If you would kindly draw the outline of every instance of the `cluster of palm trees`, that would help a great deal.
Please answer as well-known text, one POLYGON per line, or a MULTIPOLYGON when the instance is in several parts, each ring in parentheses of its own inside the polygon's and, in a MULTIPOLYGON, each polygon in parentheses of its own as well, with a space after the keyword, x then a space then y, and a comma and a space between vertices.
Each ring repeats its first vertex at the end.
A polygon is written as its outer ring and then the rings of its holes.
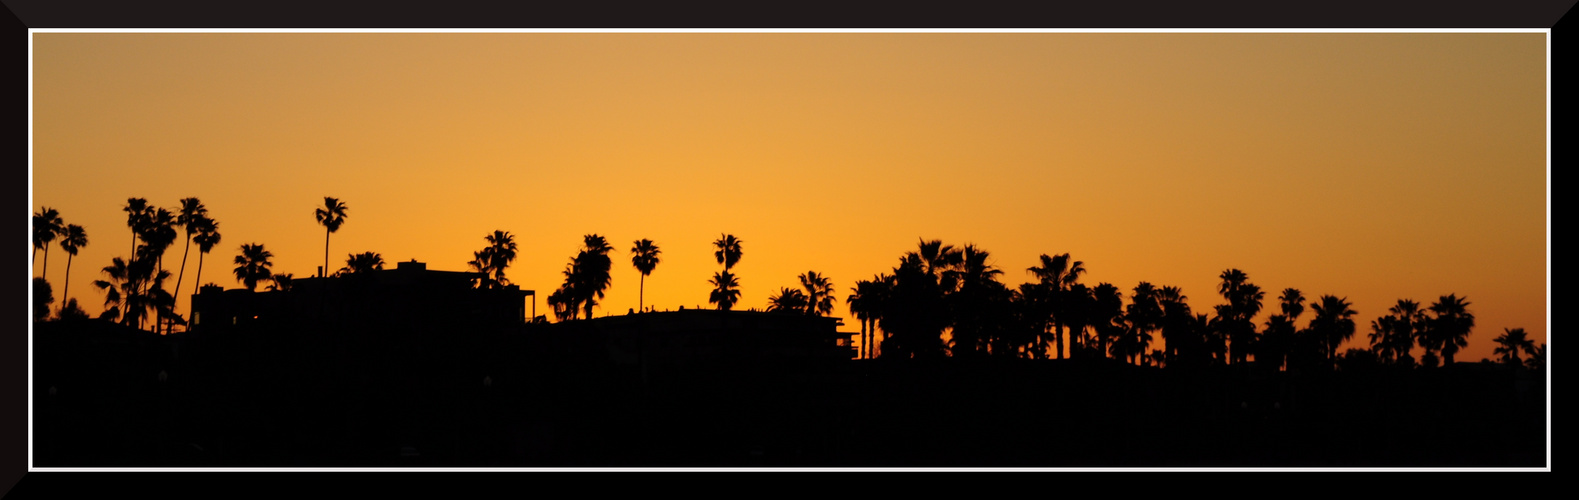
POLYGON ((589 234, 584 236, 582 247, 563 272, 565 279, 564 284, 549 296, 547 300, 558 320, 578 319, 583 311, 590 320, 599 299, 605 298, 605 293, 612 281, 611 273, 612 261, 608 254, 614 249, 603 236, 596 234, 589 234))
MULTIPOLYGON (((183 198, 175 209, 168 209, 151 206, 144 198, 129 198, 123 210, 127 215, 127 224, 131 232, 130 258, 116 257, 102 271, 106 278, 94 281, 94 285, 106 292, 105 310, 99 317, 142 328, 144 322, 152 318, 155 331, 167 333, 176 325, 187 323, 175 310, 192 242, 197 242, 200 250, 199 282, 203 257, 219 242, 218 223, 209 217, 207 209, 198 198, 183 198), (165 282, 172 274, 163 268, 162 258, 180 235, 178 228, 185 231, 185 245, 174 291, 166 290, 165 282)), ((67 241, 75 231, 77 239, 69 246, 62 244, 74 256, 77 249, 86 244, 86 238, 81 229, 67 228, 67 241)))
POLYGON ((79 250, 89 244, 83 226, 65 223, 58 211, 52 208, 44 207, 33 215, 33 259, 37 260, 37 250, 44 249, 45 255, 40 276, 35 279, 35 288, 41 288, 45 293, 41 314, 35 313, 35 319, 46 319, 49 315, 49 303, 53 301, 52 290, 48 284, 47 277, 49 246, 58 240, 60 245, 69 255, 61 301, 62 305, 60 315, 64 317, 83 314, 75 301, 69 298, 69 279, 72 260, 79 250))
MULTIPOLYGON (((1251 363, 1271 369, 1333 367, 1341 358, 1337 348, 1355 335, 1355 311, 1347 298, 1325 294, 1308 305, 1314 315, 1302 329, 1295 324, 1307 307, 1305 295, 1298 289, 1286 288, 1278 298, 1280 309, 1259 328, 1254 319, 1261 310, 1266 294, 1242 269, 1223 270, 1217 292, 1226 303, 1214 306, 1211 314, 1193 312, 1182 289, 1142 282, 1133 288, 1127 305, 1119 288, 1106 282, 1091 287, 1079 282, 1086 265, 1067 254, 1040 256, 1040 264, 1025 270, 1036 279, 1012 289, 999 281, 1003 273, 991 264, 988 252, 973 245, 958 247, 934 240, 920 242, 917 250, 904 254, 892 271, 856 283, 846 301, 861 325, 861 358, 881 357, 991 356, 1037 358, 1109 357, 1130 363, 1179 367, 1251 363), (1165 348, 1151 349, 1159 333, 1165 348)), ((1413 362, 1408 353, 1417 345, 1426 349, 1425 364, 1435 365, 1438 354, 1450 364, 1474 325, 1465 299, 1449 294, 1427 308, 1406 300, 1374 323, 1373 350, 1390 363, 1413 362)), ((800 304, 802 293, 785 288, 774 299, 771 308, 788 308, 800 304)), ((1500 353, 1537 352, 1534 347, 1504 347, 1500 353)), ((1504 335, 1516 343, 1523 333, 1504 335)))
POLYGON ((830 280, 814 271, 809 271, 798 276, 801 288, 784 287, 776 294, 769 298, 767 311, 823 316, 831 314, 836 300, 833 287, 830 280))

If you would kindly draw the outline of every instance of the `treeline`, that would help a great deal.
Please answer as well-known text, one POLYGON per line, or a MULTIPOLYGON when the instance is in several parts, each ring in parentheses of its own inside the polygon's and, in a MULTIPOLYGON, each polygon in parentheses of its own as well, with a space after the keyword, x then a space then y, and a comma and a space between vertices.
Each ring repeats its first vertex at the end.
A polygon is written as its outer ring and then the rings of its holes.
MULTIPOLYGON (((1356 311, 1346 297, 1323 295, 1309 300, 1298 288, 1286 288, 1266 306, 1278 308, 1262 322, 1255 320, 1268 300, 1267 293, 1240 269, 1223 270, 1216 292, 1226 302, 1197 313, 1181 288, 1140 282, 1126 292, 1112 283, 1082 284, 1085 265, 1068 254, 1040 255, 1039 265, 1025 269, 1035 280, 1010 287, 986 250, 970 245, 958 247, 933 239, 904 254, 892 269, 856 283, 845 301, 861 325, 860 358, 1000 357, 1023 358, 1109 358, 1137 365, 1180 367, 1253 364, 1269 370, 1333 368, 1345 363, 1430 367, 1454 363, 1476 324, 1467 299, 1451 293, 1428 305, 1404 298, 1371 322, 1370 347, 1338 352, 1357 333, 1356 311), (1417 347, 1424 351, 1417 360, 1412 354, 1417 347)), ((130 258, 115 257, 93 284, 105 293, 104 310, 97 318, 167 334, 188 321, 176 307, 192 243, 198 244, 197 283, 201 283, 203 260, 220 242, 219 224, 197 198, 185 198, 171 210, 152 206, 143 198, 129 198, 124 208, 130 235, 130 258), (172 291, 162 258, 185 232, 185 244, 172 291)), ((564 283, 547 298, 558 322, 590 318, 610 287, 613 246, 601 235, 589 234, 564 269, 564 283)), ((33 215, 34 256, 44 250, 44 270, 34 283, 35 320, 49 319, 54 299, 47 277, 49 248, 56 242, 72 257, 89 242, 83 227, 64 223, 57 211, 46 207, 33 215)), ((783 287, 768 300, 767 311, 831 315, 837 300, 831 278, 810 270, 799 276, 800 287, 783 287)), ((349 253, 345 266, 329 274, 330 237, 345 224, 349 208, 337 198, 327 197, 313 215, 325 231, 325 262, 318 275, 339 275, 382 270, 385 262, 377 252, 349 253)), ((486 289, 510 284, 505 272, 516 258, 517 245, 511 232, 493 231, 467 265, 480 276, 475 285, 486 289)), ((733 268, 743 257, 743 241, 730 233, 713 242, 721 269, 712 276, 708 302, 725 311, 737 306, 742 292, 733 268)), ((293 274, 272 272, 272 254, 260 243, 242 244, 233 261, 235 279, 251 291, 266 282, 269 290, 290 290, 293 274)), ((1544 361, 1544 343, 1537 348, 1522 328, 1511 328, 1496 339, 1502 362, 1539 367, 1544 361)), ((641 239, 631 246, 631 263, 646 279, 660 262, 661 249, 650 239, 641 239)), ((75 319, 88 317, 66 289, 56 318, 75 319)))

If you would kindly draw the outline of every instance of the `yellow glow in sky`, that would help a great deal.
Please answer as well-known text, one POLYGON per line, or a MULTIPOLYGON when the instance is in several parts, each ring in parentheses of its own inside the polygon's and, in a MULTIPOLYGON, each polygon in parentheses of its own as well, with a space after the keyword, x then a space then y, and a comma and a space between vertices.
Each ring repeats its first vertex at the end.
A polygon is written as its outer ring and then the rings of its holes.
MULTIPOLYGON (((707 306, 713 240, 726 231, 744 240, 741 307, 765 307, 768 296, 810 269, 833 278, 849 332, 859 328, 842 301, 856 281, 889 270, 923 238, 986 248, 1011 287, 1027 280, 1039 254, 1070 253, 1088 268, 1083 283, 1111 282, 1127 293, 1140 281, 1182 287, 1197 312, 1225 302, 1215 293, 1219 272, 1238 267, 1268 293, 1262 323, 1283 287, 1347 297, 1359 313, 1353 346, 1365 346, 1369 322, 1401 297, 1427 304, 1451 292, 1468 298, 1478 322, 1460 361, 1492 357, 1493 339, 1506 328, 1525 328, 1539 345, 1547 334, 1547 35, 1543 33, 1387 34, 1364 33, 588 34, 483 33, 367 34, 40 33, 33 35, 33 203, 86 228, 91 242, 73 261, 70 291, 94 315, 104 296, 90 284, 113 257, 128 255, 131 235, 121 208, 131 196, 171 209, 184 197, 199 197, 222 226, 223 242, 206 259, 202 280, 236 288, 231 262, 242 243, 263 243, 274 254, 275 270, 307 277, 323 262, 324 232, 311 213, 329 195, 349 205, 347 224, 330 239, 332 269, 352 253, 379 251, 388 263, 416 259, 440 270, 461 270, 494 229, 512 232, 521 249, 507 277, 539 293, 538 314, 585 233, 603 234, 615 247, 613 285, 596 314, 621 314, 636 307, 639 277, 627 252, 635 239, 652 238, 664 253, 646 284, 646 302, 662 309, 707 306)), ((47 276, 59 284, 67 258, 53 247, 47 276)), ((182 291, 194 290, 195 249, 182 291)), ((165 256, 166 269, 180 260, 180 243, 165 256)))

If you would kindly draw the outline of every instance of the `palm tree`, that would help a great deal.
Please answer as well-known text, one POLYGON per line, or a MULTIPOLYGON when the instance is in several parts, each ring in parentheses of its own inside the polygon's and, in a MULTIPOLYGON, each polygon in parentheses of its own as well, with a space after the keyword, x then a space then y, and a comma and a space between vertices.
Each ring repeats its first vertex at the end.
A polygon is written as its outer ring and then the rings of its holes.
POLYGON ((866 360, 876 358, 877 352, 875 348, 878 344, 876 327, 885 310, 887 297, 891 292, 894 282, 893 275, 879 274, 872 280, 859 281, 850 291, 854 292, 846 299, 850 309, 862 323, 862 346, 866 360))
POLYGON ((1532 339, 1529 339, 1523 327, 1510 329, 1505 328, 1505 333, 1493 340, 1500 346, 1495 349, 1494 354, 1504 355, 1504 361, 1511 365, 1520 365, 1519 351, 1535 355, 1535 346, 1532 339))
POLYGON ((110 280, 95 280, 94 285, 106 291, 105 305, 113 308, 100 315, 101 319, 119 316, 123 324, 140 328, 150 309, 157 311, 156 320, 169 318, 164 312, 174 298, 162 290, 162 282, 169 277, 169 273, 162 271, 155 273, 152 259, 146 254, 140 258, 127 261, 117 257, 112 260, 112 265, 103 268, 103 272, 110 280), (125 308, 124 314, 115 311, 115 307, 125 308))
POLYGON ((1257 337, 1252 319, 1259 312, 1264 295, 1260 287, 1249 282, 1247 274, 1238 269, 1227 269, 1220 276, 1219 292, 1227 301, 1228 305, 1218 307, 1218 314, 1224 318, 1228 342, 1232 347, 1230 363, 1241 363, 1247 361, 1257 337))
POLYGON ((1352 309, 1346 298, 1341 298, 1331 295, 1325 295, 1320 298, 1320 302, 1311 305, 1317 317, 1312 320, 1311 329, 1316 333, 1326 349, 1326 356, 1330 368, 1337 358, 1337 349, 1344 342, 1352 338, 1356 327, 1352 318, 1357 312, 1352 309))
POLYGON ((203 227, 207 218, 207 209, 196 197, 190 197, 181 200, 181 206, 175 218, 175 223, 184 229, 186 236, 186 242, 182 262, 175 289, 174 297, 180 297, 179 292, 184 281, 184 269, 190 249, 192 238, 199 228, 203 227))
POLYGON ((136 255, 136 244, 137 238, 146 222, 153 217, 153 210, 147 203, 146 199, 140 198, 129 198, 126 205, 123 210, 128 216, 127 222, 128 226, 132 231, 132 248, 130 252, 131 257, 136 255))
POLYGON ((237 278, 250 291, 254 291, 259 281, 270 279, 272 275, 270 258, 272 258, 272 254, 266 250, 262 244, 243 244, 241 248, 241 253, 233 260, 237 267, 233 270, 237 278))
POLYGON ((770 312, 786 312, 798 314, 805 314, 808 309, 810 309, 807 295, 800 290, 784 287, 777 294, 770 296, 768 305, 766 310, 770 312))
POLYGON ((54 301, 51 285, 43 277, 33 277, 32 282, 33 308, 33 321, 38 322, 47 320, 50 315, 51 305, 54 301))
POLYGON ((827 315, 832 313, 836 299, 831 283, 825 276, 821 276, 814 271, 810 271, 798 277, 806 293, 807 306, 804 311, 811 315, 827 315))
POLYGON ((343 224, 347 215, 347 206, 334 197, 324 197, 324 206, 315 210, 315 217, 318 223, 324 226, 326 230, 325 262, 322 273, 328 273, 329 236, 340 228, 343 224))
POLYGON ((1428 308, 1436 315, 1429 322, 1428 335, 1433 339, 1432 343, 1440 349, 1446 366, 1454 365, 1456 352, 1467 345, 1467 338, 1475 324, 1474 315, 1466 309, 1470 303, 1464 298, 1456 297, 1456 293, 1441 297, 1428 308))
POLYGON ((1389 310, 1389 315, 1379 317, 1372 322, 1372 333, 1369 335, 1373 349, 1382 361, 1388 363, 1413 365, 1414 361, 1411 352, 1415 344, 1415 338, 1425 320, 1417 302, 1400 298, 1389 310))
POLYGON ((608 253, 613 250, 604 237, 596 234, 584 235, 584 247, 573 260, 572 270, 575 283, 574 290, 578 292, 578 300, 583 306, 588 319, 593 319, 593 309, 598 300, 605 297, 605 292, 611 285, 612 278, 610 274, 612 263, 608 253))
POLYGON ((731 310, 732 306, 738 302, 741 294, 737 277, 726 270, 715 274, 708 282, 716 288, 710 293, 709 303, 717 304, 719 309, 726 311, 731 310))
POLYGON ((1082 261, 1071 261, 1070 254, 1067 253, 1052 257, 1045 254, 1040 255, 1041 266, 1030 267, 1026 270, 1038 278, 1042 285, 1049 287, 1053 316, 1053 326, 1054 348, 1059 359, 1065 358, 1065 343, 1063 329, 1063 321, 1059 316, 1061 312, 1066 312, 1064 293, 1069 287, 1077 282, 1080 274, 1086 272, 1082 261))
POLYGON ((337 274, 343 275, 354 274, 363 274, 378 270, 383 270, 385 262, 379 253, 372 252, 366 252, 359 254, 349 254, 346 262, 346 266, 339 270, 337 274))
POLYGON ((507 231, 496 230, 492 234, 485 236, 485 241, 489 244, 484 249, 474 253, 474 260, 470 263, 471 267, 485 275, 484 286, 490 288, 506 284, 505 271, 516 257, 518 248, 512 235, 507 231))
MULTIPOLYGON (((1125 343, 1124 354, 1131 358, 1131 362, 1140 363, 1137 358, 1144 355, 1146 347, 1153 339, 1152 332, 1161 328, 1164 311, 1157 295, 1157 289, 1148 282, 1140 282, 1133 290, 1131 304, 1127 306, 1125 317, 1130 326, 1125 343)), ((1169 342, 1166 346, 1168 353, 1173 354, 1179 347, 1178 342, 1169 342)))
POLYGON ((1281 305, 1281 310, 1291 324, 1302 314, 1305 308, 1304 303, 1306 299, 1302 295, 1300 290, 1293 288, 1286 288, 1279 297, 1281 305))
POLYGON ((713 243, 717 251, 715 251, 715 257, 718 263, 724 265, 724 271, 730 271, 735 264, 739 262, 743 255, 742 245, 743 241, 736 238, 735 236, 727 234, 721 234, 721 238, 717 240, 713 243))
POLYGON ((34 255, 35 261, 37 249, 43 249, 45 253, 44 268, 40 276, 47 278, 47 262, 49 246, 57 237, 64 236, 66 227, 57 210, 43 206, 41 211, 33 214, 33 235, 34 255))
POLYGON ((644 310, 644 280, 655 268, 660 262, 661 251, 650 238, 635 241, 631 249, 633 266, 640 272, 642 277, 639 289, 639 302, 638 311, 644 310))
POLYGON ((200 251, 200 259, 195 279, 195 283, 201 283, 201 274, 203 266, 204 258, 221 240, 221 235, 217 230, 218 223, 214 220, 206 217, 196 222, 197 227, 193 241, 198 244, 200 251))
POLYGON ((78 252, 80 248, 84 247, 88 244, 88 240, 82 227, 74 224, 66 226, 65 234, 60 243, 62 247, 68 254, 68 265, 65 277, 66 281, 62 296, 62 305, 66 304, 69 299, 69 280, 71 264, 74 257, 78 252))
POLYGON ((272 283, 266 290, 273 291, 290 291, 293 285, 293 273, 277 273, 271 275, 270 279, 272 283))

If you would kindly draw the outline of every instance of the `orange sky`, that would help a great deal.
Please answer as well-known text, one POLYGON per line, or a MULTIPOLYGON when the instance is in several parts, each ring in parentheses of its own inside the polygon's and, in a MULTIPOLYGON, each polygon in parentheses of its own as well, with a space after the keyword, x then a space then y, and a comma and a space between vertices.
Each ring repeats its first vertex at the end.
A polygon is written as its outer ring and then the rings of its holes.
MULTIPOLYGON (((96 315, 104 296, 90 284, 112 257, 127 256, 131 236, 121 209, 130 196, 173 209, 183 197, 199 196, 220 224, 224 242, 206 259, 203 280, 237 288, 229 263, 243 243, 263 243, 275 256, 275 271, 307 276, 323 261, 324 230, 311 215, 324 196, 337 196, 351 208, 346 224, 330 241, 334 269, 352 252, 379 251, 389 263, 417 258, 434 269, 461 270, 493 229, 515 233, 521 255, 507 274, 514 283, 539 291, 538 314, 585 233, 603 234, 616 248, 613 284, 597 315, 635 308, 639 275, 630 265, 630 242, 649 237, 663 249, 662 261, 646 283, 647 302, 661 308, 707 306, 713 240, 726 231, 743 240, 742 307, 764 307, 768 296, 810 269, 831 277, 839 291, 838 316, 855 281, 888 271, 922 238, 985 247, 1011 286, 1027 281, 1039 254, 1070 253, 1088 267, 1083 283, 1111 282, 1128 292, 1140 281, 1181 287, 1199 312, 1224 301, 1215 292, 1220 271, 1237 266, 1266 291, 1268 311, 1282 288, 1346 296, 1359 312, 1354 346, 1365 345, 1370 321, 1401 297, 1428 303, 1449 292, 1468 297, 1478 323, 1460 360, 1488 358, 1503 328, 1524 327, 1539 345, 1548 331, 1547 35, 1543 33, 1375 34, 1028 33, 446 34, 35 33, 33 39, 33 201, 86 228, 90 242, 72 264, 70 293, 96 315)), ((56 246, 47 270, 59 299, 67 256, 56 246)), ((180 246, 166 254, 166 268, 179 266, 180 246)), ((194 249, 182 294, 193 290, 194 249)))

